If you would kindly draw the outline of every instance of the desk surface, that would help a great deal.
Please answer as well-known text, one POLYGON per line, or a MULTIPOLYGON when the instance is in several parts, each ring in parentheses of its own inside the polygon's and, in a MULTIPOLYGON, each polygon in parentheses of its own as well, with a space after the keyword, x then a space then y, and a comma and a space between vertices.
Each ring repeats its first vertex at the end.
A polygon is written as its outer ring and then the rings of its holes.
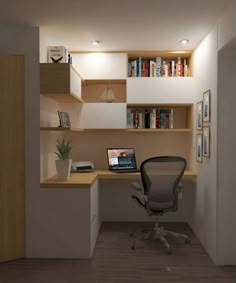
MULTIPOLYGON (((91 185, 98 179, 132 179, 132 178, 136 179, 140 176, 140 172, 130 173, 115 173, 108 170, 96 170, 96 171, 88 173, 71 173, 70 178, 68 181, 61 181, 57 179, 57 175, 44 181, 40 184, 41 188, 90 188, 91 185)), ((190 171, 185 171, 184 176, 190 176, 194 177, 197 175, 190 171)))

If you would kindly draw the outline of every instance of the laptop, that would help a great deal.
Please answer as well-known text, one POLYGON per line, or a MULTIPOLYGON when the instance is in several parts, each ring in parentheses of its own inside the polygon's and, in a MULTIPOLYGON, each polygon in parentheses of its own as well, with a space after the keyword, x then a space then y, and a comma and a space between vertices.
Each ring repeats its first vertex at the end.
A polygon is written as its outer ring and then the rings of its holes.
POLYGON ((117 173, 138 172, 136 161, 135 152, 134 148, 107 148, 107 152, 108 166, 109 170, 117 173))

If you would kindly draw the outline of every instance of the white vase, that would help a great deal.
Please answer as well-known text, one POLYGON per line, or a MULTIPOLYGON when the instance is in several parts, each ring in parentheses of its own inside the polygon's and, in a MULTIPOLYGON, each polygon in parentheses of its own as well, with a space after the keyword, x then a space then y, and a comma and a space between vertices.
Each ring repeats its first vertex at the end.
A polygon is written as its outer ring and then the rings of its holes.
POLYGON ((59 159, 55 161, 56 165, 58 180, 66 181, 69 180, 70 174, 71 169, 72 159, 61 160, 59 159))

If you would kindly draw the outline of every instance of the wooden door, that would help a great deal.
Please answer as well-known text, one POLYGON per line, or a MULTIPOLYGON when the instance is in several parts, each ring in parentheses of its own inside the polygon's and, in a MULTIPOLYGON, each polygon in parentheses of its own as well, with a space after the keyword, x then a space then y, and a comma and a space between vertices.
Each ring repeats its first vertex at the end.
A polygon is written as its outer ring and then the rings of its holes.
POLYGON ((0 261, 13 259, 25 256, 25 130, 24 75, 24 59, 23 55, 0 55, 0 261))

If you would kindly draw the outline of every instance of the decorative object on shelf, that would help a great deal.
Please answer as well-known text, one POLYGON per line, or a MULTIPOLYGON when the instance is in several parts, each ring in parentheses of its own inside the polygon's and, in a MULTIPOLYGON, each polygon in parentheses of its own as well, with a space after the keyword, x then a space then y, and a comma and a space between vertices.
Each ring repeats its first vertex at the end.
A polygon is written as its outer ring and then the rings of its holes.
POLYGON ((71 169, 72 159, 68 158, 70 157, 71 145, 70 146, 71 141, 70 139, 67 143, 64 138, 62 141, 57 140, 57 146, 56 144, 57 150, 58 151, 54 153, 60 158, 56 160, 55 163, 56 163, 57 175, 59 180, 65 181, 69 179, 71 169))
POLYGON ((69 113, 65 112, 62 112, 58 111, 59 121, 60 124, 59 127, 66 128, 71 128, 70 118, 69 117, 69 113))
POLYGON ((210 90, 208 90, 204 92, 203 95, 203 122, 210 122, 210 90))
POLYGON ((110 103, 115 101, 116 99, 113 89, 111 85, 111 84, 110 82, 102 93, 100 97, 100 101, 110 103))
POLYGON ((197 103, 196 116, 196 128, 197 130, 201 130, 202 129, 203 115, 203 102, 201 101, 197 103))
POLYGON ((196 139, 196 159, 198 162, 202 162, 202 134, 197 134, 196 139))
POLYGON ((49 46, 48 49, 48 63, 67 63, 68 53, 65 47, 63 46, 49 46))
POLYGON ((209 126, 205 126, 204 128, 203 126, 203 155, 204 157, 208 157, 209 159, 210 155, 210 128, 209 126))

